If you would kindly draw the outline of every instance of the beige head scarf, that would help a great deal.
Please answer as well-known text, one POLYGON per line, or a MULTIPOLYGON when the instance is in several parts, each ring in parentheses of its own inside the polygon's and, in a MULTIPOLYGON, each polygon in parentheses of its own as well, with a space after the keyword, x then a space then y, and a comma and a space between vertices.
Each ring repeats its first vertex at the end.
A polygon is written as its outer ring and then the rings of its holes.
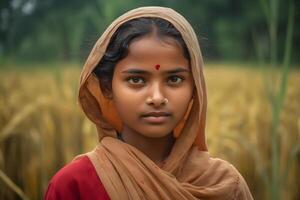
POLYGON ((253 199, 244 180, 232 165, 219 159, 212 159, 207 151, 205 139, 205 125, 207 100, 205 83, 203 73, 203 62, 197 38, 190 24, 179 14, 170 8, 156 7, 142 7, 130 11, 117 18, 106 30, 94 46, 84 66, 80 79, 79 102, 84 112, 91 121, 96 124, 99 136, 99 143, 95 149, 87 154, 95 167, 97 173, 107 192, 112 200, 147 199, 151 200, 200 199, 231 199, 253 199), (122 124, 111 101, 105 98, 101 92, 98 79, 92 72, 103 56, 109 43, 110 39, 119 26, 125 22, 138 17, 157 17, 162 18, 172 23, 181 34, 188 48, 191 59, 191 67, 196 89, 188 110, 184 118, 175 129, 174 135, 177 139, 163 166, 159 167, 139 150, 132 146, 116 139, 116 131, 122 132, 122 124))

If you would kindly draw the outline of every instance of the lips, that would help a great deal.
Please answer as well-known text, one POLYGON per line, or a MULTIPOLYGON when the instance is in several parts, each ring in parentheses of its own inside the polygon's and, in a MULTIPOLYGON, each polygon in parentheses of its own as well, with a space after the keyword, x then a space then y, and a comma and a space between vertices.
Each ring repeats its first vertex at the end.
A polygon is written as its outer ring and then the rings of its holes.
POLYGON ((148 112, 150 113, 143 114, 142 117, 159 117, 170 116, 171 114, 167 112, 148 112))
POLYGON ((168 121, 171 115, 170 113, 166 112, 150 112, 148 113, 147 113, 143 115, 142 114, 142 119, 148 123, 153 124, 160 124, 164 123, 168 121))

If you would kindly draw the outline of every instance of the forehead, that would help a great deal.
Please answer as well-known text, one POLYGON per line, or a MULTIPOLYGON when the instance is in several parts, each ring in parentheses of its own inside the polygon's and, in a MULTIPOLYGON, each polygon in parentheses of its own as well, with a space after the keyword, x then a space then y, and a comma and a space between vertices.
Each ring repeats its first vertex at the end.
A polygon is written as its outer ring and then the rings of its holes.
POLYGON ((188 69, 189 67, 189 62, 184 56, 183 50, 176 40, 172 38, 168 37, 162 38, 158 38, 155 36, 149 35, 151 36, 146 36, 138 39, 132 42, 129 47, 128 55, 117 64, 117 67, 124 69, 132 67, 137 68, 151 69, 155 69, 155 66, 160 65, 162 70, 166 68, 171 68, 182 67, 188 69))

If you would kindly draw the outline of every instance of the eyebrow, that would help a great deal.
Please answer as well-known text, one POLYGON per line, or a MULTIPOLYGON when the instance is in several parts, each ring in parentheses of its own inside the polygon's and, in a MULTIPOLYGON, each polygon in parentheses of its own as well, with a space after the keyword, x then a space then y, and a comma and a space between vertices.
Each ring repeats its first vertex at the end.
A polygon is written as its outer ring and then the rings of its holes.
MULTIPOLYGON (((137 74, 150 74, 150 72, 145 70, 137 69, 131 68, 133 69, 127 69, 129 70, 122 71, 122 73, 137 74)), ((181 72, 185 72, 189 73, 190 72, 189 70, 184 68, 178 67, 178 68, 171 70, 165 71, 165 73, 170 74, 178 73, 181 72)))

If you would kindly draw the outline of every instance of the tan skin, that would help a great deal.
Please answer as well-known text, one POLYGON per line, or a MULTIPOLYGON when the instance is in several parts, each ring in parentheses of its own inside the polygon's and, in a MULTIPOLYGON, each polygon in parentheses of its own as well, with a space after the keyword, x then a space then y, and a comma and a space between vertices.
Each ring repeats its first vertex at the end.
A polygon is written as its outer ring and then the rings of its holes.
POLYGON ((122 136, 125 142, 135 147, 141 151, 153 161, 158 164, 164 160, 170 152, 175 140, 172 133, 173 130, 183 117, 187 109, 192 96, 194 85, 192 75, 190 71, 189 62, 183 55, 183 51, 179 44, 172 38, 158 38, 154 33, 149 35, 139 38, 131 43, 129 47, 129 52, 127 56, 117 63, 114 73, 112 83, 112 100, 116 107, 123 124, 122 136), (146 113, 153 112, 161 112, 169 114, 166 116, 161 116, 159 120, 156 116, 145 116, 146 113), (166 97, 168 102, 164 101, 166 97))

